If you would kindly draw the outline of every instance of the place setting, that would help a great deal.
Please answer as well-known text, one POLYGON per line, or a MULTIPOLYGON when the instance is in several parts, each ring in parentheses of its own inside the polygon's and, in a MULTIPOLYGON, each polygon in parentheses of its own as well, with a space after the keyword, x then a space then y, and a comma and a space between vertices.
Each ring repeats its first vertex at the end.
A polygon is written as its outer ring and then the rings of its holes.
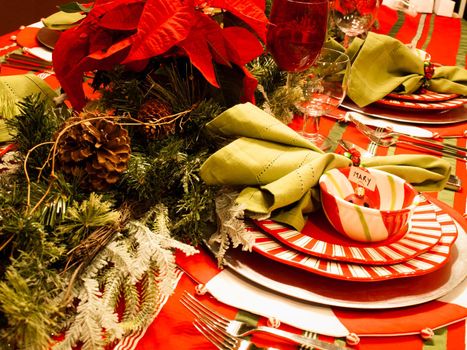
MULTIPOLYGON (((444 163, 429 155, 413 155, 376 157, 385 170, 407 175, 405 180, 384 171, 373 169, 378 163, 368 164, 363 168, 338 154, 320 153, 299 134, 277 124, 265 114, 248 104, 225 112, 209 125, 210 130, 229 134, 224 125, 234 125, 228 120, 244 121, 240 115, 255 115, 254 121, 246 130, 256 130, 257 134, 248 133, 248 137, 261 137, 265 141, 238 139, 217 152, 202 166, 201 175, 208 183, 239 184, 257 180, 245 178, 246 173, 257 174, 265 182, 260 188, 248 187, 238 195, 236 203, 258 214, 245 217, 242 248, 230 248, 226 251, 219 244, 227 239, 216 235, 205 244, 214 256, 221 254, 227 268, 206 283, 206 290, 221 302, 267 317, 278 317, 265 306, 258 308, 254 294, 261 301, 261 295, 274 295, 281 300, 282 309, 287 310, 287 297, 292 297, 299 304, 316 303, 328 310, 336 308, 356 312, 378 310, 389 317, 392 308, 414 307, 463 290, 462 284, 467 272, 466 257, 462 247, 465 240, 465 231, 450 214, 451 210, 440 206, 423 195, 423 191, 431 191, 443 183, 439 166, 444 163), (302 217, 301 212, 312 205, 316 197, 323 208, 313 210, 302 217), (257 154, 261 162, 249 163, 242 152, 257 154), (417 189, 408 183, 421 177, 432 179, 416 185, 417 189), (264 219, 256 217, 274 207, 271 218, 264 219), (340 163, 337 168, 325 170, 322 166, 340 163), (241 298, 247 288, 251 293, 248 298, 241 298), (428 162, 419 162, 416 158, 424 159, 428 162), (425 163, 427 168, 416 168, 425 163), (289 150, 285 144, 294 145, 289 150), (302 188, 312 188, 304 193, 302 188), (280 145, 273 143, 280 139, 280 145)), ((283 322, 309 330, 337 336, 332 332, 299 323, 284 315, 283 322)), ((453 321, 465 318, 465 308, 461 306, 455 314, 453 321)), ((427 327, 437 328, 442 324, 434 320, 427 327)), ((408 330, 400 326, 397 332, 403 333, 408 330)))
POLYGON ((411 48, 392 38, 370 33, 366 41, 356 40, 353 47, 349 48, 349 55, 357 54, 353 61, 351 74, 352 78, 348 93, 348 99, 341 105, 346 109, 364 114, 371 117, 396 121, 405 123, 430 125, 458 123, 467 121, 466 104, 466 92, 462 85, 462 69, 454 66, 445 66, 432 62, 429 54, 422 57, 411 48), (366 63, 373 57, 378 62, 370 66, 366 63), (397 52, 397 59, 393 58, 392 54, 397 52), (375 56, 376 51, 383 54, 375 56), (379 73, 372 67, 378 67, 379 73))

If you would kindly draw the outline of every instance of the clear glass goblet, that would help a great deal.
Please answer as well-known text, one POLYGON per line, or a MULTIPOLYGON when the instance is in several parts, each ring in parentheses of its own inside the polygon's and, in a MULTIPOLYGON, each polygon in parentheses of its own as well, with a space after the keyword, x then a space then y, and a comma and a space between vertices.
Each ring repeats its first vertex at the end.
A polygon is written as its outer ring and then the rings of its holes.
POLYGON ((367 33, 370 29, 376 19, 380 4, 380 0, 333 0, 331 12, 332 14, 332 18, 335 24, 344 34, 344 47, 348 48, 351 38, 367 33))
POLYGON ((350 78, 350 58, 343 52, 331 49, 324 48, 313 65, 305 72, 303 72, 297 82, 303 92, 302 99, 297 105, 298 109, 303 113, 303 127, 300 133, 312 142, 318 147, 324 150, 328 149, 332 144, 329 139, 319 133, 319 125, 320 117, 338 107, 345 98, 350 78))

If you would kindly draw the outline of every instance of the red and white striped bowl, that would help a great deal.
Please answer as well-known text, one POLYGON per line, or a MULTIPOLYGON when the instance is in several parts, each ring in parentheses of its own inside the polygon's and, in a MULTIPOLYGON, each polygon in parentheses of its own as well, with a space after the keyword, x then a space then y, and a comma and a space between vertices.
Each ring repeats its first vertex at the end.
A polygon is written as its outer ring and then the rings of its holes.
POLYGON ((354 203, 346 200, 354 194, 357 184, 349 180, 350 167, 327 171, 320 179, 321 199, 324 211, 329 221, 338 232, 354 240, 364 242, 378 242, 394 236, 403 236, 408 230, 411 217, 415 207, 420 203, 421 197, 412 186, 400 177, 375 169, 364 169, 374 177, 376 185, 374 190, 365 189, 365 201, 371 203, 370 207, 354 203))

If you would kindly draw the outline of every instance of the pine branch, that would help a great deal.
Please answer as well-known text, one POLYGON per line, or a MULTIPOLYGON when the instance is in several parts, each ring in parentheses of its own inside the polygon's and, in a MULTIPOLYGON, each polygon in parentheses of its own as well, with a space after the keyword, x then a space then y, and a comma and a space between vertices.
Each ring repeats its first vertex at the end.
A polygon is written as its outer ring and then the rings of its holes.
MULTIPOLYGON (((64 108, 53 109, 50 101, 42 99, 41 95, 30 95, 22 101, 18 103, 19 110, 19 114, 13 118, 7 120, 7 126, 12 130, 13 140, 16 145, 19 152, 24 156, 28 151, 36 146, 49 141, 53 138, 53 134, 57 131, 65 119, 69 117, 69 111, 64 108)), ((47 146, 36 149, 28 164, 29 170, 32 174, 37 174, 46 162, 49 155, 49 149, 47 146)))
POLYGON ((51 341, 51 334, 58 331, 63 321, 63 311, 58 298, 66 282, 60 278, 57 273, 41 263, 41 256, 23 253, 19 260, 14 260, 7 270, 3 280, 0 284, 0 310, 6 317, 8 325, 0 331, 0 338, 3 344, 10 344, 12 348, 25 349, 47 349, 51 341))
POLYGON ((145 327, 153 320, 159 301, 171 294, 178 277, 176 270, 175 260, 172 249, 179 249, 188 254, 193 254, 197 252, 194 247, 178 242, 170 237, 169 222, 166 207, 159 205, 150 210, 143 222, 137 221, 132 221, 127 224, 127 231, 117 236, 100 251, 82 273, 80 278, 81 282, 76 284, 75 292, 80 301, 75 317, 70 328, 66 334, 65 341, 58 345, 56 349, 62 349, 82 341, 89 348, 108 344, 130 332, 145 327), (124 312, 122 320, 118 321, 115 314, 116 306, 123 295, 123 302, 128 309, 124 312), (102 329, 107 329, 101 344, 95 340, 103 336, 102 329), (140 286, 141 290, 136 289, 136 285, 140 286), (86 317, 94 318, 86 321, 86 317), (93 308, 94 314, 89 314, 93 308), (146 225, 151 225, 152 230, 146 225))

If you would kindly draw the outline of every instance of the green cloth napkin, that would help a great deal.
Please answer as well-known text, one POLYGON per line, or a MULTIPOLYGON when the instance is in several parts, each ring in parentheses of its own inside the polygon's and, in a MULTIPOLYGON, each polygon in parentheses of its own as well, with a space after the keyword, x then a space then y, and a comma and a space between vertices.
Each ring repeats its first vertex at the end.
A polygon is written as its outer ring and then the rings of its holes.
MULTIPOLYGON (((358 38, 353 41, 347 52, 352 61, 350 84, 348 90, 348 95, 358 106, 363 107, 382 98, 396 89, 401 93, 412 93, 421 87, 424 81, 424 61, 408 47, 398 40, 385 35, 370 32, 365 40, 358 38)), ((435 72, 429 83, 429 90, 444 93, 455 93, 467 96, 467 70, 460 67, 450 66, 435 67, 435 72)))
POLYGON ((447 181, 451 170, 446 161, 438 157, 427 155, 418 155, 402 154, 395 156, 379 156, 368 158, 362 160, 362 166, 375 168, 395 175, 405 179, 420 191, 438 191, 442 189, 447 181))
POLYGON ((62 11, 59 11, 55 13, 43 19, 42 18, 42 23, 47 27, 51 29, 58 30, 65 30, 77 25, 79 21, 80 21, 87 16, 78 12, 74 12, 70 13, 62 11))
MULTIPOLYGON (((307 140, 277 119, 250 103, 237 105, 227 110, 207 124, 208 131, 223 137, 235 137, 237 138, 209 157, 200 169, 200 176, 207 184, 214 185, 239 186, 242 188, 236 202, 244 207, 247 212, 268 216, 272 215, 273 219, 290 225, 298 230, 302 229, 305 222, 304 214, 314 211, 320 207, 318 182, 321 175, 329 169, 351 166, 350 159, 334 153, 323 153, 307 140)), ((442 189, 450 171, 450 163, 432 156, 411 155, 403 159, 399 156, 376 157, 368 162, 371 166, 379 166, 384 170, 393 172, 423 185, 423 189, 436 190, 442 189)))
POLYGON ((17 103, 27 96, 34 94, 41 94, 45 97, 51 99, 57 95, 44 80, 33 74, 22 75, 0 76, 0 142, 6 142, 11 140, 12 136, 9 132, 5 123, 5 119, 11 118, 19 113, 17 103))

